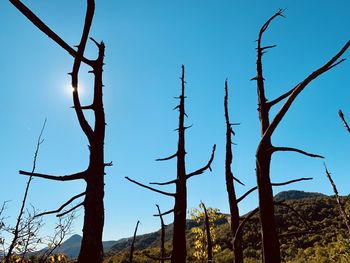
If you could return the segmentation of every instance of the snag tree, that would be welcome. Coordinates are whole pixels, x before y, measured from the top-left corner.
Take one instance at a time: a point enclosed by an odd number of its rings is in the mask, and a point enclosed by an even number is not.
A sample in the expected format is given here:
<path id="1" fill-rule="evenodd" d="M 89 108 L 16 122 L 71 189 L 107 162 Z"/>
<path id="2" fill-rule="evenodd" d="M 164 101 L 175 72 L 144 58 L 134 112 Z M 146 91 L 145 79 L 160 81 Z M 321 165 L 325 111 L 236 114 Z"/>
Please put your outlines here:
<path id="1" fill-rule="evenodd" d="M 178 109 L 179 113 L 179 121 L 177 130 L 178 134 L 178 145 L 176 153 L 166 158 L 157 159 L 157 161 L 163 161 L 175 158 L 177 159 L 177 178 L 168 182 L 156 183 L 154 182 L 149 184 L 158 185 L 166 185 L 175 184 L 176 192 L 174 193 L 165 192 L 141 183 L 126 177 L 126 179 L 140 186 L 167 196 L 170 196 L 175 198 L 174 208 L 162 214 L 163 215 L 174 212 L 173 244 L 171 260 L 172 263 L 185 263 L 187 254 L 186 243 L 186 223 L 187 201 L 187 180 L 192 177 L 201 174 L 207 170 L 211 170 L 211 166 L 214 156 L 216 145 L 214 145 L 211 156 L 207 164 L 201 168 L 193 172 L 189 173 L 186 172 L 186 161 L 185 154 L 186 156 L 185 143 L 185 130 L 192 126 L 185 127 L 185 121 L 184 121 L 187 116 L 185 109 L 185 68 L 182 64 L 181 89 L 181 95 L 177 98 L 181 102 L 173 109 Z"/>
<path id="2" fill-rule="evenodd" d="M 265 83 L 263 75 L 263 67 L 262 58 L 267 49 L 271 49 L 277 45 L 262 46 L 262 38 L 265 32 L 268 28 L 270 24 L 275 18 L 283 16 L 283 11 L 280 10 L 270 17 L 260 29 L 257 42 L 257 58 L 256 65 L 257 75 L 253 79 L 257 82 L 258 105 L 258 111 L 261 130 L 261 138 L 256 151 L 256 170 L 257 184 L 259 199 L 259 207 L 261 228 L 262 244 L 262 252 L 263 262 L 268 263 L 277 263 L 281 261 L 280 254 L 280 247 L 276 227 L 274 213 L 274 206 L 272 186 L 270 176 L 270 166 L 273 153 L 284 151 L 289 151 L 299 153 L 310 157 L 323 158 L 322 156 L 306 152 L 302 150 L 290 147 L 279 147 L 273 146 L 271 138 L 280 123 L 300 93 L 315 79 L 321 75 L 344 61 L 341 57 L 350 45 L 350 41 L 346 42 L 344 46 L 340 49 L 334 57 L 313 72 L 291 89 L 275 99 L 268 101 L 265 94 Z M 275 116 L 270 120 L 270 111 L 272 107 L 283 101 L 286 100 Z"/>
<path id="3" fill-rule="evenodd" d="M 103 42 L 98 42 L 91 38 L 98 50 L 98 55 L 96 59 L 92 60 L 85 57 L 84 54 L 94 14 L 95 6 L 95 0 L 87 0 L 87 6 L 84 25 L 80 41 L 75 50 L 51 29 L 25 5 L 20 0 L 9 0 L 21 13 L 39 29 L 73 57 L 74 61 L 71 74 L 70 72 L 74 108 L 79 124 L 89 143 L 89 163 L 86 170 L 72 174 L 60 176 L 22 171 L 19 174 L 35 177 L 58 181 L 84 180 L 86 183 L 86 190 L 70 199 L 56 210 L 43 213 L 50 214 L 55 213 L 60 217 L 81 206 L 85 208 L 82 244 L 78 260 L 79 263 L 94 262 L 102 262 L 103 257 L 102 236 L 104 221 L 104 206 L 103 202 L 104 194 L 104 183 L 105 167 L 111 165 L 111 163 L 104 163 L 104 156 L 105 122 L 105 116 L 103 104 L 103 86 L 102 79 L 104 60 L 105 46 Z M 94 77 L 93 90 L 93 101 L 90 105 L 84 106 L 81 105 L 79 95 L 79 71 L 82 62 L 89 66 Z M 85 117 L 84 110 L 92 110 L 94 117 L 94 127 L 89 123 Z M 84 200 L 67 211 L 61 212 L 66 206 L 81 197 L 84 197 Z"/>
<path id="4" fill-rule="evenodd" d="M 226 147 L 225 168 L 225 172 L 226 188 L 228 195 L 229 204 L 231 221 L 230 224 L 232 241 L 236 233 L 239 223 L 240 218 L 239 213 L 238 202 L 236 196 L 235 190 L 234 181 L 242 185 L 244 185 L 240 180 L 234 177 L 231 166 L 233 157 L 232 150 L 232 135 L 235 135 L 234 131 L 232 127 L 235 124 L 230 122 L 228 104 L 228 84 L 226 79 L 225 84 L 224 109 L 225 120 L 226 124 Z M 243 263 L 243 251 L 241 239 L 241 235 L 236 237 L 236 242 L 232 242 L 233 249 L 234 253 L 234 263 Z"/>

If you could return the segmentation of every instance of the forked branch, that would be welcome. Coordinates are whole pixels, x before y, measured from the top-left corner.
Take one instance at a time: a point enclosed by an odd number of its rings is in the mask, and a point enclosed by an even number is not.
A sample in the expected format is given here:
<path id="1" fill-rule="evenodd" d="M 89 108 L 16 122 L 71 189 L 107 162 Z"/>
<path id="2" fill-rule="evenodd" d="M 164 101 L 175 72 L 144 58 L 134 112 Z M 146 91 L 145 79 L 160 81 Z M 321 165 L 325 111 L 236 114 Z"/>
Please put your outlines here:
<path id="1" fill-rule="evenodd" d="M 85 205 L 84 204 L 84 201 L 80 203 L 68 210 L 56 215 L 56 217 L 61 217 L 66 215 L 73 211 L 81 206 Z"/>
<path id="2" fill-rule="evenodd" d="M 74 196 L 68 200 L 68 201 L 61 205 L 58 209 L 45 212 L 41 213 L 36 215 L 36 217 L 44 216 L 45 215 L 58 213 L 64 209 L 65 207 L 71 203 L 76 199 L 80 197 L 85 195 L 87 193 L 85 192 L 79 194 Z"/>

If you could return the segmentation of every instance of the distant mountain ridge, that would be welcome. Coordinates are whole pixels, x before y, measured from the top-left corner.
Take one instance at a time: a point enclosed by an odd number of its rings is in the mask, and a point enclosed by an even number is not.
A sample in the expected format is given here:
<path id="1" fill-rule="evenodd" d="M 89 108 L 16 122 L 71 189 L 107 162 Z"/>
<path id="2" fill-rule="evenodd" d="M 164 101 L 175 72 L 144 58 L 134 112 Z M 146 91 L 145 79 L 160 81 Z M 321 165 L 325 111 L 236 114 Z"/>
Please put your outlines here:
<path id="1" fill-rule="evenodd" d="M 286 191 L 283 191 L 279 193 L 274 196 L 274 200 L 278 201 L 285 200 L 298 200 L 307 198 L 322 197 L 327 197 L 327 195 L 321 193 L 313 192 L 307 192 L 295 190 L 290 190 Z"/>
<path id="2" fill-rule="evenodd" d="M 61 253 L 65 254 L 68 258 L 77 258 L 79 254 L 82 240 L 82 236 L 78 235 L 79 234 L 74 234 L 69 238 L 61 244 L 61 246 L 56 249 L 54 253 Z M 119 241 L 103 241 L 103 245 L 104 251 L 107 251 Z M 40 250 L 37 254 L 41 254 L 47 250 L 45 247 L 44 249 Z"/>
<path id="3" fill-rule="evenodd" d="M 293 190 L 283 191 L 275 195 L 274 198 L 276 200 L 287 200 L 285 201 L 301 200 L 311 198 L 316 198 L 329 197 L 321 193 L 312 192 L 308 192 Z M 56 252 L 64 253 L 70 258 L 77 258 L 79 253 L 82 237 L 79 235 L 73 235 L 68 239 L 58 248 Z M 160 230 L 157 231 L 137 236 L 135 244 L 135 248 L 138 250 L 146 249 L 150 247 L 158 247 L 160 240 Z M 123 251 L 127 251 L 130 247 L 132 241 L 132 237 L 128 237 L 115 241 L 103 241 L 104 251 L 107 256 Z M 166 226 L 165 230 L 166 242 L 170 242 L 172 237 L 172 224 Z M 191 228 L 198 225 L 197 223 L 192 220 L 187 220 L 187 232 L 189 233 Z M 226 217 L 217 223 L 220 225 L 227 223 Z"/>

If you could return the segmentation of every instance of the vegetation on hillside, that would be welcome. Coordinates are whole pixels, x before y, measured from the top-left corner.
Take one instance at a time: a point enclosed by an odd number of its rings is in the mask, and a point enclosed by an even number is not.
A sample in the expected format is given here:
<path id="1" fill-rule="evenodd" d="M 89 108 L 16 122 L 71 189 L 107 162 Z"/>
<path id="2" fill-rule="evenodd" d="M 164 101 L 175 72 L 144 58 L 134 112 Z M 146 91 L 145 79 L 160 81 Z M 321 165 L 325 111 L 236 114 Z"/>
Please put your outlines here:
<path id="1" fill-rule="evenodd" d="M 303 196 L 303 192 L 290 192 L 298 200 L 288 200 L 284 202 L 289 207 L 283 206 L 276 206 L 276 218 L 281 245 L 281 254 L 283 262 L 297 263 L 306 262 L 350 262 L 350 244 L 347 236 L 346 227 L 340 215 L 335 199 L 332 197 L 317 195 L 307 198 L 299 199 L 299 194 Z M 256 262 L 261 262 L 260 248 L 261 244 L 259 232 L 259 220 L 257 214 L 244 226 L 243 233 L 243 241 L 245 262 L 251 263 Z M 216 243 L 220 245 L 221 251 L 214 255 L 215 262 L 232 262 L 233 258 L 233 254 L 230 243 L 231 239 L 229 223 L 226 218 L 216 222 Z M 155 262 L 143 255 L 146 253 L 153 255 L 159 254 L 158 239 L 159 232 L 156 232 L 147 236 L 144 235 L 139 237 L 136 243 L 136 250 L 134 256 L 134 262 L 138 263 L 145 262 Z M 114 247 L 108 254 L 104 262 L 108 263 L 127 262 L 128 256 L 128 252 L 127 248 Z M 191 231 L 191 227 L 197 227 L 196 222 L 188 221 L 187 226 L 187 241 L 188 251 L 187 262 L 198 262 L 193 256 L 195 249 L 195 235 Z M 171 237 L 169 237 L 171 227 L 168 226 L 166 247 L 170 252 L 171 248 Z M 350 197 L 342 197 L 346 207 L 350 208 Z"/>

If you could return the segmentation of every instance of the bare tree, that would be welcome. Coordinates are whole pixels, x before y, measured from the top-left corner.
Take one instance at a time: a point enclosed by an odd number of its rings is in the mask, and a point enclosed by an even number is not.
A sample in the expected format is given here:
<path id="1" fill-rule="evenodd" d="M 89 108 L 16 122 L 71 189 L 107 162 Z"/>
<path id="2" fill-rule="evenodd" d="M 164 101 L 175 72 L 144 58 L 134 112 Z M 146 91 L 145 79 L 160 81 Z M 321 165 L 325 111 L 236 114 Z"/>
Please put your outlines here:
<path id="1" fill-rule="evenodd" d="M 34 176 L 29 176 L 25 189 L 24 194 L 18 216 L 16 222 L 15 227 L 9 232 L 13 233 L 13 237 L 7 252 L 5 259 L 5 263 L 9 263 L 14 249 L 18 243 L 20 238 L 23 237 L 23 231 L 27 230 L 25 237 L 28 237 L 28 242 L 25 242 L 26 246 L 28 246 L 29 241 L 34 233 L 32 228 L 35 227 L 35 228 L 39 225 L 35 224 L 33 225 L 34 221 L 36 223 L 34 218 L 35 216 L 35 211 L 32 216 L 28 211 L 28 216 L 27 220 L 23 221 L 23 216 L 24 216 L 27 199 L 29 190 L 33 177 Z M 37 140 L 36 147 L 34 154 L 32 169 L 33 174 L 36 168 L 37 159 L 40 148 L 40 146 L 43 142 L 42 136 L 46 125 L 46 120 L 45 120 Z"/>
<path id="2" fill-rule="evenodd" d="M 132 263 L 133 261 L 133 257 L 135 245 L 136 237 L 138 228 L 140 221 L 138 220 L 136 225 L 135 228 L 133 237 L 130 249 L 129 256 L 129 263 Z"/>
<path id="3" fill-rule="evenodd" d="M 211 263 L 213 260 L 213 254 L 212 247 L 213 249 L 213 244 L 211 236 L 210 227 L 209 217 L 206 206 L 205 205 L 202 201 L 201 203 L 203 207 L 205 218 L 204 222 L 206 235 L 207 243 L 207 251 L 208 263 Z"/>
<path id="4" fill-rule="evenodd" d="M 267 20 L 267 22 L 261 27 L 257 42 L 257 59 L 256 63 L 257 69 L 257 75 L 252 80 L 256 80 L 258 97 L 258 110 L 261 129 L 261 139 L 258 145 L 256 153 L 256 172 L 259 201 L 259 206 L 261 229 L 263 262 L 268 263 L 277 263 L 281 261 L 280 254 L 280 247 L 276 227 L 274 213 L 273 193 L 270 175 L 271 155 L 276 152 L 287 151 L 299 153 L 311 157 L 322 158 L 322 156 L 306 152 L 302 150 L 290 147 L 277 147 L 272 145 L 271 138 L 274 132 L 299 94 L 308 86 L 308 84 L 321 75 L 344 61 L 341 57 L 350 45 L 350 40 L 342 47 L 334 57 L 313 72 L 291 89 L 275 99 L 268 101 L 265 94 L 265 86 L 263 74 L 263 69 L 262 56 L 268 50 L 277 45 L 262 46 L 262 38 L 264 33 L 268 28 L 270 24 L 275 18 L 283 16 L 283 11 L 280 10 Z M 270 122 L 270 112 L 271 108 L 284 100 L 286 100 L 280 109 Z"/>
<path id="5" fill-rule="evenodd" d="M 113 164 L 104 162 L 105 117 L 103 103 L 103 88 L 102 77 L 104 61 L 105 46 L 103 42 L 98 42 L 90 38 L 98 48 L 98 57 L 94 60 L 87 59 L 84 54 L 94 14 L 95 4 L 95 0 L 87 0 L 87 6 L 83 30 L 81 38 L 76 50 L 67 43 L 51 29 L 27 7 L 20 0 L 8 0 L 40 30 L 71 55 L 74 59 L 73 68 L 71 74 L 71 85 L 73 89 L 73 98 L 74 108 L 79 124 L 89 143 L 90 156 L 89 157 L 89 164 L 86 170 L 68 175 L 59 176 L 32 172 L 20 171 L 20 174 L 52 180 L 59 181 L 86 180 L 86 191 L 75 196 L 65 203 L 64 207 L 83 195 L 86 198 L 72 209 L 83 205 L 85 209 L 82 244 L 78 260 L 79 263 L 86 262 L 102 262 L 103 257 L 102 234 L 104 223 L 104 206 L 103 202 L 104 194 L 104 183 L 105 167 Z M 80 67 L 82 62 L 91 67 L 91 72 L 94 76 L 94 85 L 93 101 L 90 105 L 82 106 L 80 102 L 78 81 Z M 94 128 L 90 125 L 85 117 L 83 110 L 92 110 L 94 115 Z"/>
<path id="6" fill-rule="evenodd" d="M 340 214 L 343 218 L 345 224 L 347 228 L 349 236 L 350 236 L 350 223 L 349 216 L 346 212 L 344 204 L 340 198 L 336 185 L 332 177 L 330 172 L 329 172 L 325 163 L 324 162 L 325 173 L 332 187 L 338 206 Z"/>
<path id="7" fill-rule="evenodd" d="M 165 192 L 146 185 L 126 177 L 126 179 L 138 185 L 164 195 L 174 197 L 175 199 L 175 203 L 174 208 L 162 214 L 174 213 L 173 246 L 171 263 L 182 263 L 186 262 L 187 251 L 186 246 L 186 223 L 187 201 L 187 180 L 192 177 L 201 174 L 207 170 L 211 170 L 210 166 L 213 160 L 216 146 L 214 144 L 211 156 L 207 164 L 201 168 L 193 172 L 189 173 L 186 172 L 186 164 L 185 157 L 186 153 L 185 146 L 185 130 L 192 126 L 185 126 L 184 121 L 187 116 L 185 109 L 185 68 L 182 64 L 181 89 L 181 95 L 177 98 L 181 101 L 174 109 L 179 109 L 179 122 L 177 130 L 178 134 L 178 147 L 176 153 L 166 158 L 157 159 L 157 161 L 163 161 L 177 158 L 177 178 L 168 182 L 156 183 L 154 182 L 149 184 L 158 185 L 166 185 L 175 184 L 176 188 L 176 192 L 174 193 Z"/>
<path id="8" fill-rule="evenodd" d="M 234 237 L 236 232 L 239 225 L 239 213 L 238 202 L 236 196 L 234 182 L 235 181 L 242 185 L 244 185 L 241 181 L 234 177 L 231 166 L 233 157 L 232 150 L 232 137 L 235 133 L 232 127 L 235 124 L 230 122 L 228 104 L 228 84 L 226 79 L 225 84 L 224 109 L 225 120 L 226 124 L 226 148 L 225 169 L 226 191 L 227 189 L 230 210 L 230 214 L 231 220 L 230 224 L 232 240 Z M 237 236 L 236 242 L 232 242 L 233 249 L 234 253 L 234 263 L 243 263 L 243 252 L 241 236 Z"/>
<path id="9" fill-rule="evenodd" d="M 161 263 L 163 263 L 167 260 L 171 260 L 171 257 L 166 256 L 165 245 L 165 226 L 163 218 L 163 215 L 160 210 L 159 205 L 156 204 L 157 210 L 158 210 L 158 214 L 153 215 L 160 218 L 161 228 L 160 247 L 160 256 L 158 257 L 151 255 L 150 255 L 147 253 L 144 254 L 144 255 L 153 260 L 158 261 Z"/>
<path id="10" fill-rule="evenodd" d="M 48 243 L 48 249 L 44 251 L 44 252 L 40 257 L 40 262 L 47 262 L 47 261 L 57 250 L 61 245 L 66 236 L 70 234 L 72 225 L 73 222 L 76 217 L 75 215 L 75 211 L 73 211 L 66 216 L 62 216 L 58 218 L 58 222 L 55 228 L 54 235 L 49 238 Z"/>

